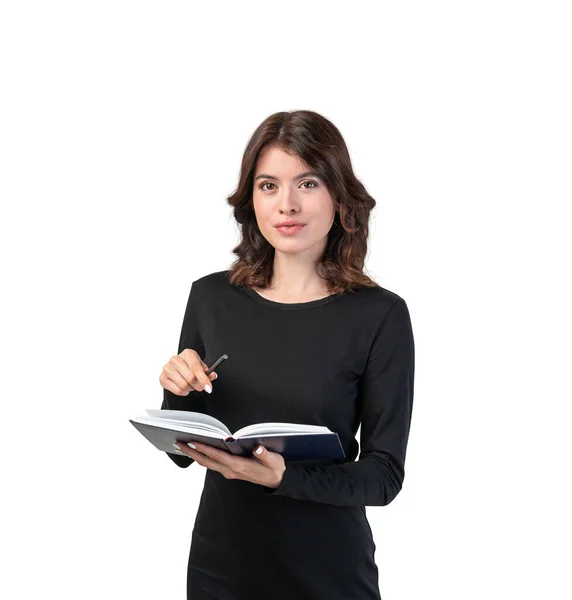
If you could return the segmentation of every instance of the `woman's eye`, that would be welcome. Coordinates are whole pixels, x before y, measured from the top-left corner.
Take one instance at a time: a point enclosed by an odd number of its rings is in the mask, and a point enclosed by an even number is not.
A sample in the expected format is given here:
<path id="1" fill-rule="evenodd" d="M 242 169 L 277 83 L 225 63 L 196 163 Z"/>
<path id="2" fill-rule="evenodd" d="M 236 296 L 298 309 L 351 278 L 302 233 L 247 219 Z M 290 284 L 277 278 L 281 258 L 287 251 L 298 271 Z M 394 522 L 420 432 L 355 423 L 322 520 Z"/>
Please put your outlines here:
<path id="1" fill-rule="evenodd" d="M 316 187 L 318 187 L 318 183 L 314 181 L 306 181 L 301 184 L 301 185 L 305 186 L 307 184 L 312 184 L 312 187 L 307 187 L 304 189 L 313 189 Z M 274 186 L 275 184 L 271 182 L 264 182 L 258 187 L 263 190 L 270 191 L 269 188 L 266 188 L 267 185 Z"/>
<path id="2" fill-rule="evenodd" d="M 313 187 L 317 187 L 319 185 L 314 181 L 306 181 L 301 185 L 309 184 L 313 184 Z M 305 188 L 308 189 L 314 189 L 312 188 Z"/>

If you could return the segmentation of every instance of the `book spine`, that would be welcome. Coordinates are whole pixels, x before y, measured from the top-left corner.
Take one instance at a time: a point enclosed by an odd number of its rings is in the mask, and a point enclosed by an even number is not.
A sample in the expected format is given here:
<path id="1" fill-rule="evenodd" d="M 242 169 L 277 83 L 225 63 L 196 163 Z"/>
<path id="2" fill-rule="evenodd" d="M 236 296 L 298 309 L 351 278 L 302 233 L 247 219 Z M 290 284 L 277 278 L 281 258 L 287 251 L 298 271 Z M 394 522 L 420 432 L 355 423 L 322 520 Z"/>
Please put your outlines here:
<path id="1" fill-rule="evenodd" d="M 247 453 L 240 443 L 240 441 L 230 436 L 223 440 L 226 446 L 233 455 L 243 456 Z"/>

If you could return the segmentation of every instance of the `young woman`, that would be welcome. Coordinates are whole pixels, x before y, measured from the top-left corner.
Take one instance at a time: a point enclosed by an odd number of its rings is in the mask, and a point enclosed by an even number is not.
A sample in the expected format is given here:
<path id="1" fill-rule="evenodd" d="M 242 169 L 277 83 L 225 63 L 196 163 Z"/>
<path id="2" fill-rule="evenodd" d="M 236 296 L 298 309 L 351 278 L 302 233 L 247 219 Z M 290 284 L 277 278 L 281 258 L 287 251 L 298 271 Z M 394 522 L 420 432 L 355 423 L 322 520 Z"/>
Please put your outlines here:
<path id="1" fill-rule="evenodd" d="M 349 153 L 340 132 L 329 120 L 311 110 L 274 113 L 255 130 L 244 152 L 238 188 L 228 199 L 243 236 L 234 252 L 238 257 L 229 270 L 211 273 L 192 282 L 176 356 L 166 364 L 159 378 L 164 390 L 163 409 L 202 411 L 220 419 L 232 431 L 257 422 L 286 422 L 322 425 L 339 434 L 346 459 L 285 462 L 281 455 L 260 446 L 263 453 L 241 458 L 203 444 L 179 445 L 185 455 L 167 455 L 181 468 L 196 462 L 208 468 L 193 532 L 187 572 L 187 597 L 192 600 L 301 599 L 380 600 L 374 542 L 364 507 L 388 505 L 401 490 L 413 402 L 414 374 L 414 341 L 408 308 L 402 297 L 376 284 L 363 270 L 367 247 L 369 215 L 376 203 L 353 173 Z M 219 366 L 219 374 L 206 374 L 207 366 L 226 353 L 229 358 Z M 185 512 L 185 498 L 170 505 Z M 361 423 L 359 454 L 356 432 Z"/>

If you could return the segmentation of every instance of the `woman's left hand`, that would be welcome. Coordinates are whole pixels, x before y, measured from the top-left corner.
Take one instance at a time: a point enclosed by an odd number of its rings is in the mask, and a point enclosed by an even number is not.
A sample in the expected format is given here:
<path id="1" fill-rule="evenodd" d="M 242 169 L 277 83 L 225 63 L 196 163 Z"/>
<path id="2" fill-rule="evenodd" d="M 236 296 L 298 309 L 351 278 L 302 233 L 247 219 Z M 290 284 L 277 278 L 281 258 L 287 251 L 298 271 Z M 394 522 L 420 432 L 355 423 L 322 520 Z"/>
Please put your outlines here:
<path id="1" fill-rule="evenodd" d="M 263 449 L 260 454 L 253 453 L 253 457 L 243 457 L 234 455 L 202 443 L 194 442 L 196 449 L 192 449 L 183 442 L 177 442 L 178 448 L 185 454 L 207 468 L 218 471 L 227 479 L 239 479 L 276 489 L 280 484 L 286 467 L 284 459 L 280 454 L 269 451 L 263 446 L 259 446 L 254 450 Z"/>

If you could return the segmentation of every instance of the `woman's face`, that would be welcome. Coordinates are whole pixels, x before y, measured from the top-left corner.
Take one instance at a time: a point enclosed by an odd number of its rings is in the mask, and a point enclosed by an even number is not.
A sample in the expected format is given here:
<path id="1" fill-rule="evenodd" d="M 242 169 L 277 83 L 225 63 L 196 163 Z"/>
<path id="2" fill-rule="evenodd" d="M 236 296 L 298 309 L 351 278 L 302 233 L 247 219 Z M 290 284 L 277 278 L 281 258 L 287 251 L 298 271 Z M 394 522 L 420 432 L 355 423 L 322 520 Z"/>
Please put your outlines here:
<path id="1" fill-rule="evenodd" d="M 253 204 L 258 226 L 262 234 L 276 250 L 286 253 L 299 253 L 311 248 L 319 255 L 326 248 L 327 236 L 335 217 L 335 210 L 332 199 L 326 187 L 325 182 L 315 175 L 306 173 L 311 169 L 296 155 L 291 155 L 276 147 L 268 147 L 260 156 L 254 173 Z M 282 230 L 275 228 L 277 224 L 289 220 L 298 221 L 304 225 L 300 228 Z"/>

